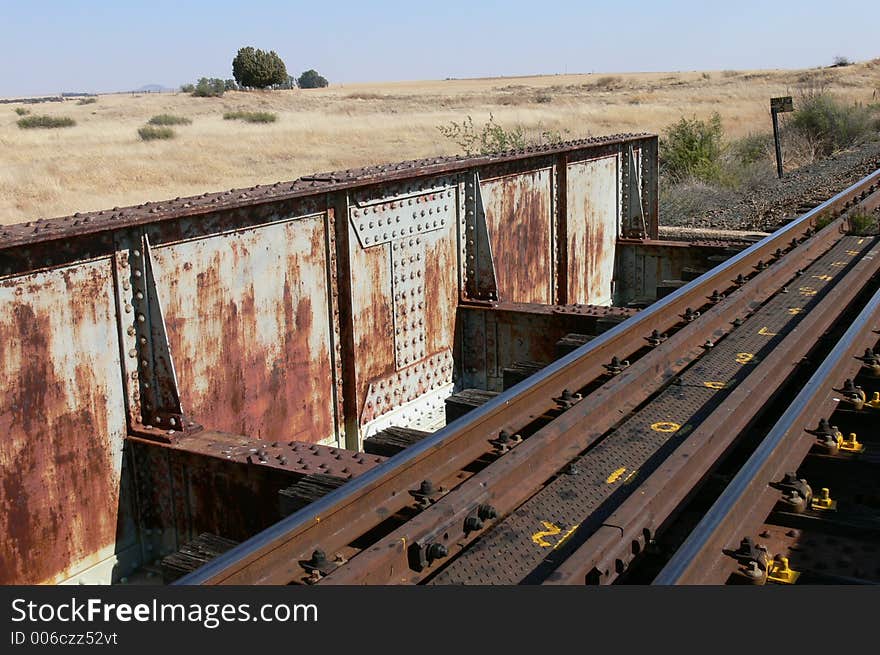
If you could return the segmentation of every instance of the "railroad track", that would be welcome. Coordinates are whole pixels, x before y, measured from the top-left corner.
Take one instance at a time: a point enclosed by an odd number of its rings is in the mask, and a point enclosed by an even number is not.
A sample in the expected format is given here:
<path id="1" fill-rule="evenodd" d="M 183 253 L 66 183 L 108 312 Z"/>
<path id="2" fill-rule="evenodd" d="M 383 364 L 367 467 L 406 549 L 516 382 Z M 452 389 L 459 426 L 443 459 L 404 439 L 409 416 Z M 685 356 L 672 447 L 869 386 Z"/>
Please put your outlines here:
<path id="1" fill-rule="evenodd" d="M 571 584 L 623 582 L 696 583 L 792 581 L 810 542 L 834 550 L 835 539 L 854 539 L 857 571 L 828 574 L 827 557 L 810 553 L 813 570 L 800 581 L 878 580 L 880 572 L 859 564 L 877 543 L 876 426 L 879 363 L 875 353 L 880 325 L 880 244 L 877 237 L 849 235 L 853 213 L 875 212 L 880 204 L 879 170 L 793 222 L 452 423 L 180 579 L 176 584 Z"/>

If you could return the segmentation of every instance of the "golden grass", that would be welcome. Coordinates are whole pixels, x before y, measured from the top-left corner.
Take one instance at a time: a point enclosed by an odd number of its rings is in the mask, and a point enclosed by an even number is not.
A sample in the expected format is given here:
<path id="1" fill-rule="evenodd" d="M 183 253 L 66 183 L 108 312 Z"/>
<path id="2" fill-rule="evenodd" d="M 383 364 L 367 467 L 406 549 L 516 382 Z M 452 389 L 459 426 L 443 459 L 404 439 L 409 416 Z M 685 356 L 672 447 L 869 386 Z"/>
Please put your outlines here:
<path id="1" fill-rule="evenodd" d="M 880 59 L 843 68 L 802 71 L 736 71 L 663 73 L 580 75 L 334 85 L 325 89 L 245 93 L 229 92 L 221 98 L 196 98 L 183 94 L 102 95 L 96 104 L 78 106 L 74 101 L 38 105 L 39 114 L 72 116 L 78 124 L 65 130 L 19 130 L 14 103 L 0 106 L 0 225 L 10 223 L 294 178 L 309 173 L 457 152 L 457 146 L 441 136 L 436 126 L 471 115 L 478 126 L 487 120 L 490 111 L 501 126 L 558 131 L 566 139 L 619 132 L 658 131 L 683 116 L 705 117 L 718 110 L 729 138 L 769 129 L 769 97 L 789 94 L 797 96 L 798 86 L 817 76 L 826 79 L 828 90 L 847 100 L 865 102 L 880 101 Z M 136 131 L 152 116 L 165 112 L 190 118 L 193 124 L 179 127 L 175 140 L 141 142 Z M 269 125 L 223 120 L 224 111 L 274 111 L 279 119 Z"/>

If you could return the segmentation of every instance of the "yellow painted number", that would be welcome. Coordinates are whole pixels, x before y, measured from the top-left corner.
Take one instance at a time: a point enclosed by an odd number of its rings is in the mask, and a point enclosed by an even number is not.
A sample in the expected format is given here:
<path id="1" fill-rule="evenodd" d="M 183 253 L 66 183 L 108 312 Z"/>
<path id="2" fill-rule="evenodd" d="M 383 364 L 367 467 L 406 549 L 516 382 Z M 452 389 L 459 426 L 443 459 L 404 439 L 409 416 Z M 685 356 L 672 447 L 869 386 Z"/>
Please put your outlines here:
<path id="1" fill-rule="evenodd" d="M 543 538 L 557 535 L 561 533 L 561 528 L 550 522 L 542 521 L 542 525 L 544 526 L 545 530 L 534 533 L 531 538 L 535 544 L 541 547 L 550 547 L 553 545 Z"/>
<path id="2" fill-rule="evenodd" d="M 677 423 L 666 421 L 662 421 L 651 424 L 651 428 L 652 430 L 663 433 L 670 433 L 675 432 L 679 430 L 681 426 Z"/>
<path id="3" fill-rule="evenodd" d="M 610 474 L 606 479 L 606 484 L 612 484 L 618 480 L 623 474 L 627 469 L 624 467 L 620 467 Z"/>
<path id="4" fill-rule="evenodd" d="M 743 365 L 747 364 L 751 362 L 755 359 L 754 355 L 750 353 L 738 353 L 736 356 L 736 362 Z"/>
<path id="5" fill-rule="evenodd" d="M 804 296 L 815 296 L 817 292 L 814 288 L 807 286 L 799 288 L 799 293 Z"/>

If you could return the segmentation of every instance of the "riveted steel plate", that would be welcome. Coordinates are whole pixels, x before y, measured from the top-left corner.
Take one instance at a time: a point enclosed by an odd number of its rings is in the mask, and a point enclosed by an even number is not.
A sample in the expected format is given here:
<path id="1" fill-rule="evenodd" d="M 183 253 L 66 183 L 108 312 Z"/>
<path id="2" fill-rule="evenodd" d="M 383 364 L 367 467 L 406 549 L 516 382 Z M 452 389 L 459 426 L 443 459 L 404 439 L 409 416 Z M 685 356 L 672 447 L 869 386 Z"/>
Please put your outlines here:
<path id="1" fill-rule="evenodd" d="M 359 198 L 349 209 L 350 222 L 362 248 L 372 247 L 406 237 L 411 237 L 444 228 L 456 220 L 457 208 L 457 187 L 448 186 L 453 182 L 446 180 L 425 189 L 415 189 L 408 187 L 401 189 L 402 193 L 382 196 L 379 200 L 372 199 L 366 194 L 358 194 Z"/>
<path id="2" fill-rule="evenodd" d="M 122 477 L 123 444 L 126 434 L 125 396 L 122 384 L 112 258 L 98 260 L 0 280 L 0 364 L 6 374 L 0 375 L 0 431 L 3 441 L 0 469 L 0 584 L 54 583 L 93 566 L 130 546 L 132 536 L 122 488 L 129 482 Z"/>
<path id="3" fill-rule="evenodd" d="M 370 382 L 361 415 L 361 425 L 364 425 L 406 403 L 416 400 L 424 394 L 447 385 L 452 382 L 453 362 L 451 350 L 444 350 L 417 363 L 406 367 L 394 373 Z"/>
<path id="4" fill-rule="evenodd" d="M 422 236 L 414 236 L 392 242 L 391 260 L 392 264 L 392 287 L 394 314 L 395 365 L 400 369 L 416 361 L 422 360 L 426 353 L 426 326 L 428 319 L 426 307 L 426 249 Z"/>
<path id="5" fill-rule="evenodd" d="M 338 444 L 334 397 L 334 341 L 336 316 L 331 313 L 331 295 L 328 267 L 327 213 L 291 218 L 253 228 L 197 239 L 167 244 L 153 243 L 151 250 L 157 293 L 161 302 L 181 395 L 195 420 L 210 428 L 260 438 L 292 439 Z"/>

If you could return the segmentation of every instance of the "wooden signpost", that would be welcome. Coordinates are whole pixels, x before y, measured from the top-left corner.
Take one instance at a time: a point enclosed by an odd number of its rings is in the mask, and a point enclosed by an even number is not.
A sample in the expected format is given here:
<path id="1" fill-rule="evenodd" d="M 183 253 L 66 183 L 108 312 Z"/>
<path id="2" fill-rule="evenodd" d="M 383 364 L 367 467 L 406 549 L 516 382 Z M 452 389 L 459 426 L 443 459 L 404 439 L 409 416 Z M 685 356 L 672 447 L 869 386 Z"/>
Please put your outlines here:
<path id="1" fill-rule="evenodd" d="M 783 97 L 771 98 L 770 105 L 772 117 L 776 156 L 778 177 L 780 180 L 783 176 L 782 157 L 779 133 L 778 124 L 778 113 L 785 112 L 793 112 L 793 102 L 791 96 Z"/>

